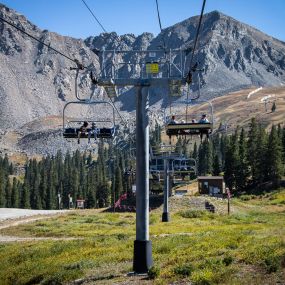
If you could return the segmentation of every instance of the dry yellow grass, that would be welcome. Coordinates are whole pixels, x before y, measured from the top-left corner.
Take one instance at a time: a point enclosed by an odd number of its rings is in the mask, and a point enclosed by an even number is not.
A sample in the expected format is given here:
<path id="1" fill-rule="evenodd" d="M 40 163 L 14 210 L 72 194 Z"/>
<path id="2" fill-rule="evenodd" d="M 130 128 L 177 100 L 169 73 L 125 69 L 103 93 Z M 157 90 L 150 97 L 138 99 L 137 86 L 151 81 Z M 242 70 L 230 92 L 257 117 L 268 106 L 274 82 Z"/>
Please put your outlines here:
<path id="1" fill-rule="evenodd" d="M 191 196 L 195 195 L 198 191 L 198 182 L 195 181 L 195 182 L 184 185 L 176 188 L 175 191 L 178 190 L 178 191 L 181 190 L 187 190 L 187 195 Z"/>

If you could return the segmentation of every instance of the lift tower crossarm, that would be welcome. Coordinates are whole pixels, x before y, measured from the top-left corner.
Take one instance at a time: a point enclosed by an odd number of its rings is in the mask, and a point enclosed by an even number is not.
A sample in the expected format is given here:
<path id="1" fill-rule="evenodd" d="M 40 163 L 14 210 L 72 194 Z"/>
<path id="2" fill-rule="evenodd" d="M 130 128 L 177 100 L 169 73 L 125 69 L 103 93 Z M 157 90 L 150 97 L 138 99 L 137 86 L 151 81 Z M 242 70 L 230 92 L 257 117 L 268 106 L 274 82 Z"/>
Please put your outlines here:
<path id="1" fill-rule="evenodd" d="M 182 78 L 158 78 L 138 79 L 131 79 L 133 78 L 127 79 L 111 79 L 113 80 L 108 79 L 104 79 L 100 78 L 99 80 L 98 78 L 98 85 L 101 86 L 122 86 L 120 87 L 127 86 L 133 86 L 137 87 L 142 86 L 142 84 L 145 86 L 151 86 L 158 87 L 167 86 L 173 82 L 174 81 L 178 80 L 180 81 L 182 85 L 186 83 L 186 79 Z"/>

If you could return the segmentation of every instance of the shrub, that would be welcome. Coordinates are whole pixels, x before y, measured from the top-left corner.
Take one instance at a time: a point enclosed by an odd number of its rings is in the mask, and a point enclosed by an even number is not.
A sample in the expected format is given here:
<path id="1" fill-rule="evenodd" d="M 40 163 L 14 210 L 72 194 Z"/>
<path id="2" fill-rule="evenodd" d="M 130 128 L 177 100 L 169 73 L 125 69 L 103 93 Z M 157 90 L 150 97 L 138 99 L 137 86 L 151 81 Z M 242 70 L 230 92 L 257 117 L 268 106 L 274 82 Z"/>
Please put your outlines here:
<path id="1" fill-rule="evenodd" d="M 152 280 L 157 278 L 160 274 L 160 268 L 156 267 L 157 266 L 152 266 L 148 271 L 148 275 L 149 279 L 153 279 Z"/>
<path id="2" fill-rule="evenodd" d="M 200 210 L 187 210 L 185 211 L 179 212 L 180 216 L 184 218 L 199 218 L 204 216 L 207 215 L 206 211 Z"/>
<path id="3" fill-rule="evenodd" d="M 213 281 L 213 279 L 214 275 L 212 271 L 206 270 L 200 270 L 202 271 L 198 271 L 193 274 L 193 284 L 198 285 L 209 285 L 217 283 Z"/>
<path id="4" fill-rule="evenodd" d="M 231 256 L 228 256 L 224 257 L 224 258 L 222 262 L 227 266 L 228 266 L 233 262 L 233 258 Z"/>
<path id="5" fill-rule="evenodd" d="M 281 262 L 281 267 L 284 268 L 285 268 L 285 255 L 284 253 L 281 257 L 281 261 L 280 264 Z"/>
<path id="6" fill-rule="evenodd" d="M 165 254 L 170 253 L 173 248 L 173 245 L 169 243 L 170 244 L 163 244 L 158 246 L 157 249 L 157 253 L 161 254 Z"/>
<path id="7" fill-rule="evenodd" d="M 241 195 L 240 198 L 240 200 L 244 201 L 248 201 L 255 198 L 255 196 L 253 195 Z"/>
<path id="8" fill-rule="evenodd" d="M 180 275 L 185 277 L 186 276 L 190 276 L 192 273 L 194 269 L 192 265 L 188 263 L 189 264 L 186 264 L 180 265 L 174 268 L 174 272 L 175 274 Z"/>
<path id="9" fill-rule="evenodd" d="M 126 234 L 120 233 L 118 234 L 117 235 L 117 239 L 120 240 L 126 240 L 130 237 Z"/>
<path id="10" fill-rule="evenodd" d="M 281 261 L 279 257 L 277 256 L 272 255 L 268 256 L 264 261 L 264 264 L 267 272 L 270 273 L 276 272 L 279 268 L 281 264 Z"/>

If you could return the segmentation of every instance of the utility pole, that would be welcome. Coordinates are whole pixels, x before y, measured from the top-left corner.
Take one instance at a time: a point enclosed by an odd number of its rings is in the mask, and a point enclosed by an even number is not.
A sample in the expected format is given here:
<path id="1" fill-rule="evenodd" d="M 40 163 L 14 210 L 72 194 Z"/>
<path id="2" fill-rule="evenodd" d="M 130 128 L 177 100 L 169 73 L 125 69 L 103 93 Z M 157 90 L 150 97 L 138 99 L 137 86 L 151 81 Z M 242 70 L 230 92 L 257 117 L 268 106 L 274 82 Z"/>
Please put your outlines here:
<path id="1" fill-rule="evenodd" d="M 58 191 L 57 197 L 58 195 L 58 208 L 60 211 L 61 207 L 61 195 Z"/>
<path id="2" fill-rule="evenodd" d="M 229 216 L 230 214 L 230 202 L 231 194 L 229 188 L 226 188 L 227 198 L 227 210 Z"/>
<path id="3" fill-rule="evenodd" d="M 169 206 L 168 200 L 169 196 L 169 161 L 166 157 L 164 160 L 164 202 L 163 207 L 162 222 L 168 222 L 170 221 Z"/>

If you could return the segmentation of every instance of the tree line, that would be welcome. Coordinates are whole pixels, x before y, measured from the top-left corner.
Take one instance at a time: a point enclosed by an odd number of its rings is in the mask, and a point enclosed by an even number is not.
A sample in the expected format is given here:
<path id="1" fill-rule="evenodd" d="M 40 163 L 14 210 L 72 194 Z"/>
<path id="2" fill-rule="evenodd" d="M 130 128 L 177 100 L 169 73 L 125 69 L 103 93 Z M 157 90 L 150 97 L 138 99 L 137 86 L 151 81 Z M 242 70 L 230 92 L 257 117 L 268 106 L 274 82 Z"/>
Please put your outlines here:
<path id="1" fill-rule="evenodd" d="M 270 130 L 266 132 L 265 128 L 253 118 L 250 123 L 247 132 L 242 128 L 237 127 L 234 133 L 230 135 L 214 135 L 212 140 L 202 142 L 197 150 L 197 146 L 190 155 L 197 157 L 198 163 L 198 175 L 204 175 L 208 174 L 215 175 L 224 174 L 225 183 L 231 190 L 242 191 L 255 188 L 265 183 L 271 183 L 273 188 L 279 186 L 281 178 L 284 174 L 285 154 L 285 129 L 280 126 L 272 126 Z"/>
<path id="2" fill-rule="evenodd" d="M 100 142 L 98 146 L 98 153 L 95 158 L 91 153 L 82 153 L 78 150 L 72 154 L 67 152 L 64 157 L 60 151 L 54 156 L 48 156 L 39 161 L 35 159 L 28 160 L 25 166 L 25 173 L 23 177 L 13 177 L 13 165 L 8 161 L 8 157 L 0 158 L 0 207 L 43 209 L 47 209 L 70 208 L 69 196 L 74 202 L 78 199 L 84 199 L 86 208 L 94 208 L 107 207 L 111 205 L 126 191 L 131 192 L 131 185 L 133 182 L 126 173 L 131 164 L 129 153 L 125 150 L 114 149 L 112 145 Z"/>
<path id="3" fill-rule="evenodd" d="M 54 156 L 48 156 L 39 161 L 35 159 L 31 159 L 26 162 L 24 176 L 14 176 L 14 167 L 9 161 L 7 156 L 0 158 L 0 207 L 7 207 L 41 209 L 47 209 L 70 208 L 69 197 L 76 203 L 76 199 L 84 199 L 86 208 L 94 208 L 107 207 L 114 204 L 124 192 L 131 193 L 135 178 L 135 159 L 130 144 L 123 148 L 115 147 L 111 144 L 100 142 L 98 146 L 98 151 L 95 156 L 91 153 L 77 151 L 73 153 L 67 152 L 64 156 L 60 151 Z M 238 127 L 232 135 L 214 135 L 210 141 L 205 140 L 199 145 L 195 142 L 190 149 L 189 140 L 178 138 L 175 151 L 197 159 L 198 175 L 224 175 L 226 184 L 231 190 L 242 191 L 270 182 L 273 187 L 277 187 L 284 172 L 285 156 L 285 128 L 272 126 L 268 133 L 263 126 L 252 119 L 247 131 Z M 151 134 L 151 144 L 159 146 L 161 142 L 161 128 L 157 125 Z M 59 204 L 59 195 L 61 199 Z"/>

